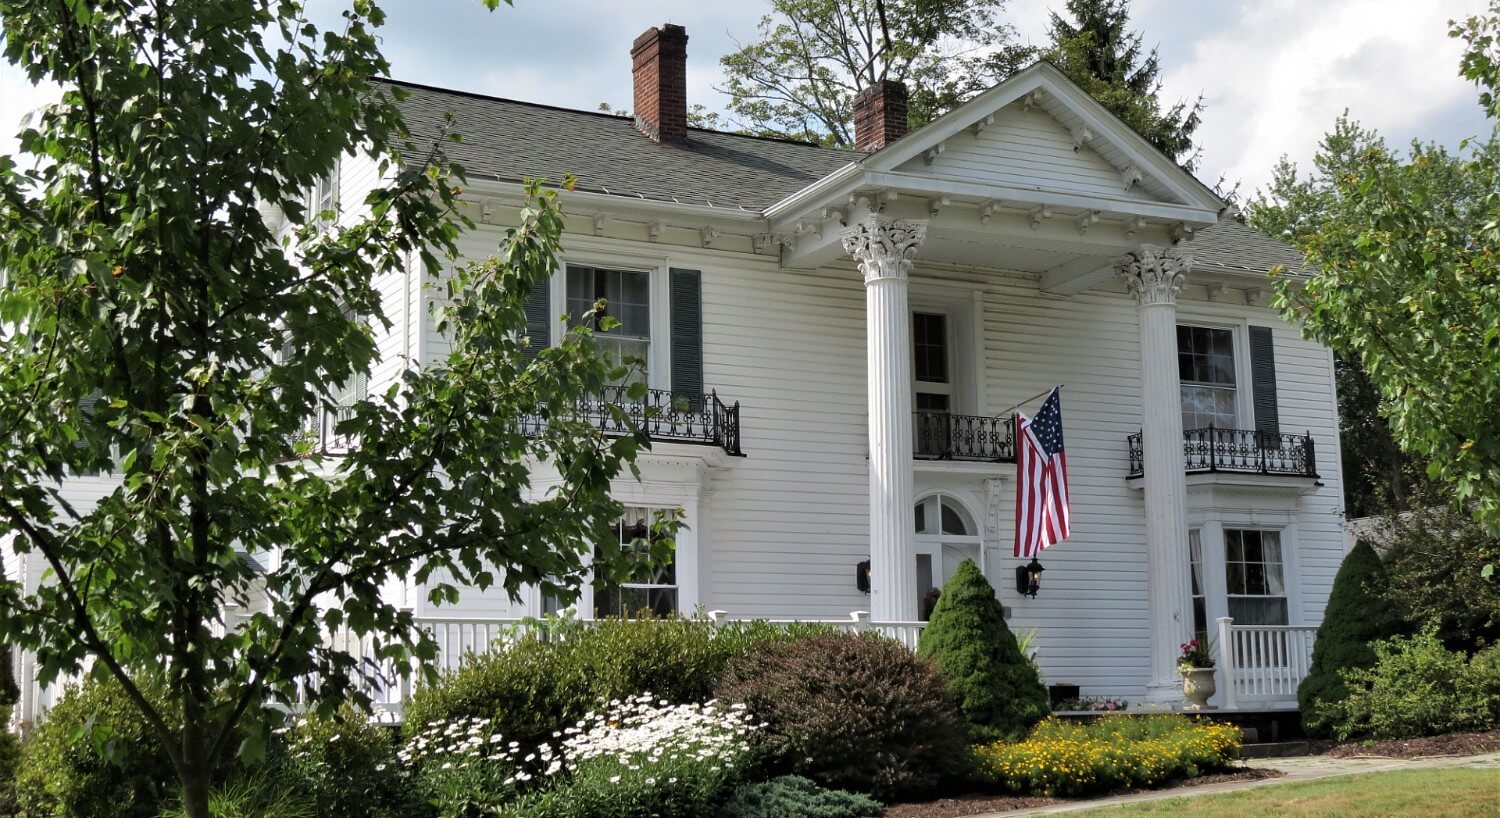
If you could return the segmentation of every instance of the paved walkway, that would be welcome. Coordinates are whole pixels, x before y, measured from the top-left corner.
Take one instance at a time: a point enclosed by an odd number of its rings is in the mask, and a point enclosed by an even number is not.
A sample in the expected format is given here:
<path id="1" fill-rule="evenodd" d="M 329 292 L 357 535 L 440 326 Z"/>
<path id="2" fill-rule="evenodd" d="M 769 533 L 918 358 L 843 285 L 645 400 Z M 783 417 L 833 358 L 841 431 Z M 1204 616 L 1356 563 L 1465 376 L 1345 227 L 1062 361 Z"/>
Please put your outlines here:
<path id="1" fill-rule="evenodd" d="M 1278 770 L 1285 774 L 1280 777 L 1250 781 L 1230 782 L 1150 791 L 1038 808 L 984 814 L 972 818 L 1005 818 L 1075 812 L 1119 805 L 1184 797 L 1193 797 L 1354 774 L 1416 769 L 1429 769 L 1463 767 L 1500 770 L 1500 752 L 1474 756 L 1446 756 L 1416 759 L 1371 758 L 1338 758 L 1323 756 L 1257 759 L 1246 762 L 1246 766 Z"/>

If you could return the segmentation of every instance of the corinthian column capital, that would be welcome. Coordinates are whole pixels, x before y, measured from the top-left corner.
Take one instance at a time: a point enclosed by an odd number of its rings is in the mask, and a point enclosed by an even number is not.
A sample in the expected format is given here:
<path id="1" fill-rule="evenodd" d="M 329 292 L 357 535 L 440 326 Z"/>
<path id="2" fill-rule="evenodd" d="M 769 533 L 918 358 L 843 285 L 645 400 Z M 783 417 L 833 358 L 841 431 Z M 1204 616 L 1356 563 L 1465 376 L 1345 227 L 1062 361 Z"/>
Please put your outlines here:
<path id="1" fill-rule="evenodd" d="M 1122 261 L 1119 272 L 1139 307 L 1175 304 L 1186 274 L 1193 267 L 1193 259 L 1189 256 L 1181 256 L 1175 248 L 1165 248 L 1150 244 L 1144 244 Z"/>
<path id="2" fill-rule="evenodd" d="M 878 279 L 891 278 L 906 279 L 911 269 L 913 256 L 925 238 L 926 224 L 888 218 L 872 212 L 843 232 L 842 243 L 845 250 L 858 263 L 867 283 Z"/>

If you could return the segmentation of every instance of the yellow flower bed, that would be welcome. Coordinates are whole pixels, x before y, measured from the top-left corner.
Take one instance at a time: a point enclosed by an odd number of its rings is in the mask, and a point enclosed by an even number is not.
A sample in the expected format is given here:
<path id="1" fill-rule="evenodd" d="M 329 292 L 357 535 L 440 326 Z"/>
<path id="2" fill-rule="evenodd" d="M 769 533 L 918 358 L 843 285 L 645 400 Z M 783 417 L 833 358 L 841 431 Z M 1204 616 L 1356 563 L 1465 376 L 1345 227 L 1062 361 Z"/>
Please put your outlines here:
<path id="1" fill-rule="evenodd" d="M 1012 791 L 1046 795 L 1078 795 L 1100 791 L 1155 786 L 1174 779 L 1195 777 L 1208 770 L 1225 766 L 1239 756 L 1240 736 L 1239 728 L 1174 715 L 1104 717 L 1089 725 L 1049 718 L 1037 726 L 1026 740 L 1016 743 L 997 742 L 975 748 L 979 773 L 987 783 Z"/>

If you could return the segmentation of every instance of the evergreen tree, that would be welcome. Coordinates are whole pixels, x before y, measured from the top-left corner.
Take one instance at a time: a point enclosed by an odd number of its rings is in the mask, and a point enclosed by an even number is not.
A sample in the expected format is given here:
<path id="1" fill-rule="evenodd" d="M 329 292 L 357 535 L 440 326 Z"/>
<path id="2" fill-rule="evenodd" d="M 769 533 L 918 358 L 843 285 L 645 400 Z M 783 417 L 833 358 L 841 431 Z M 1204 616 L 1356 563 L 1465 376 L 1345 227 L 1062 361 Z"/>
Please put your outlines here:
<path id="1" fill-rule="evenodd" d="M 1159 56 L 1155 48 L 1145 51 L 1141 32 L 1129 30 L 1129 0 L 1067 0 L 1067 17 L 1054 12 L 1051 17 L 1052 48 L 1045 55 L 1087 92 L 1169 157 L 1191 170 L 1196 164 L 1198 151 L 1191 136 L 1200 124 L 1203 107 L 1201 96 L 1190 104 L 1184 100 L 1165 110 L 1158 96 L 1161 89 Z"/>
<path id="2" fill-rule="evenodd" d="M 1019 737 L 1049 713 L 1047 692 L 1041 682 L 1036 668 L 1024 655 L 1004 619 L 1003 610 L 994 590 L 972 560 L 964 560 L 946 585 L 919 642 L 918 655 L 935 661 L 956 697 L 976 739 L 987 741 Z"/>
<path id="3" fill-rule="evenodd" d="M 1327 703 L 1344 699 L 1349 694 L 1340 676 L 1340 671 L 1374 666 L 1376 658 L 1370 643 L 1391 636 L 1398 628 L 1398 623 L 1381 593 L 1386 581 L 1384 568 L 1378 555 L 1368 544 L 1361 542 L 1346 556 L 1334 581 L 1322 623 L 1318 630 L 1309 674 L 1299 686 L 1298 697 L 1304 728 L 1311 736 L 1327 735 L 1328 725 L 1324 710 Z"/>

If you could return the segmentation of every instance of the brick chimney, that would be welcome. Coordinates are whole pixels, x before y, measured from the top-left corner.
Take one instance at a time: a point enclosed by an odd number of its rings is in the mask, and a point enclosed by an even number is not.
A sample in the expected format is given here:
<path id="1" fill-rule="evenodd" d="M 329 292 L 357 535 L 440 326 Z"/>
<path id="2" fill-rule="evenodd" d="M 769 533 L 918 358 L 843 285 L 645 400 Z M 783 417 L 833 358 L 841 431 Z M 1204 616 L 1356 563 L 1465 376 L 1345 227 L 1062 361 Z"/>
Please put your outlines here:
<path id="1" fill-rule="evenodd" d="M 688 37 L 683 26 L 666 24 L 658 28 L 651 28 L 635 39 L 631 53 L 633 65 L 635 127 L 654 141 L 665 144 L 683 145 L 687 139 L 686 50 Z"/>
<path id="2" fill-rule="evenodd" d="M 881 80 L 859 91 L 854 100 L 856 149 L 873 153 L 907 134 L 908 130 L 908 90 L 902 82 Z"/>

